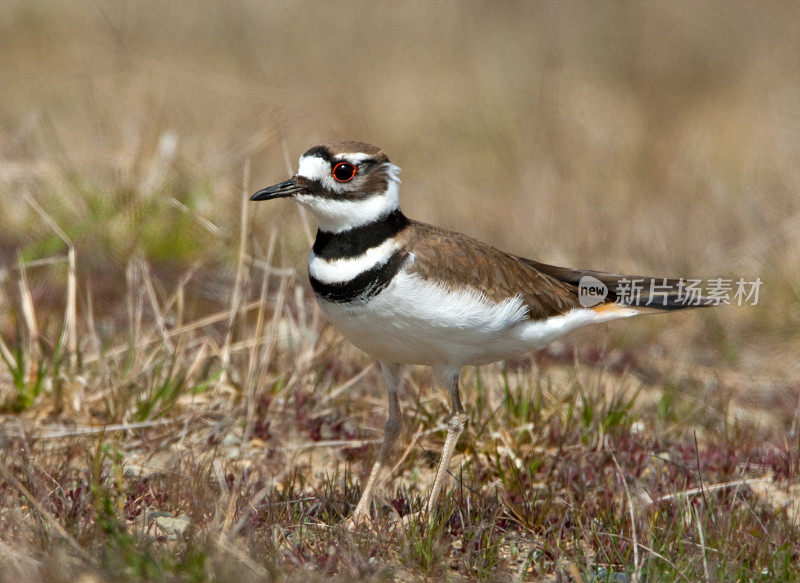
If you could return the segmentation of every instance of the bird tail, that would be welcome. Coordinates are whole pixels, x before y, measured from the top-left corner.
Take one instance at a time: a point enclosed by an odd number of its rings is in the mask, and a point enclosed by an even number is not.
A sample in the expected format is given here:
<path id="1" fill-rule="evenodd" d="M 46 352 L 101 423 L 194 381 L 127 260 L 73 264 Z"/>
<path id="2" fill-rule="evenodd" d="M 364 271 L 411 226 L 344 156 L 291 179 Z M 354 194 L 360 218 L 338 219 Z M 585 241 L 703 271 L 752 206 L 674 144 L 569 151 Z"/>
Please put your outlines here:
<path id="1" fill-rule="evenodd" d="M 658 312 L 710 306 L 714 303 L 707 297 L 697 285 L 701 280 L 694 280 L 671 278 L 658 278 L 634 275 L 613 274 L 599 271 L 564 268 L 541 263 L 527 259 L 522 259 L 525 263 L 559 281 L 575 286 L 582 305 L 598 310 L 628 310 L 635 309 L 636 313 Z"/>

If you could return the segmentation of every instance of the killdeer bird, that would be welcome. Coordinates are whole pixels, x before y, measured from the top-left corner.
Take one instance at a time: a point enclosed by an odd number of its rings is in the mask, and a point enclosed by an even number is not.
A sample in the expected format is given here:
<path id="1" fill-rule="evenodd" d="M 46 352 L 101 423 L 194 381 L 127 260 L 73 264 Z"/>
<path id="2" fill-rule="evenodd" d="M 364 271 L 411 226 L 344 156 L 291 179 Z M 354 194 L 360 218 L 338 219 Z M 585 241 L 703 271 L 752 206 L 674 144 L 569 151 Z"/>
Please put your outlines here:
<path id="1" fill-rule="evenodd" d="M 312 211 L 320 224 L 309 258 L 310 282 L 319 305 L 329 320 L 351 343 L 379 360 L 388 396 L 388 414 L 382 446 L 351 520 L 356 523 L 368 517 L 375 486 L 390 457 L 400 429 L 398 393 L 402 385 L 402 365 L 426 365 L 432 367 L 435 381 L 449 391 L 452 405 L 444 448 L 426 507 L 428 514 L 436 506 L 456 443 L 464 428 L 466 418 L 458 390 L 459 369 L 466 365 L 481 365 L 521 355 L 544 347 L 550 342 L 579 327 L 644 313 L 686 307 L 675 292 L 663 293 L 658 302 L 646 293 L 631 295 L 621 303 L 624 282 L 648 279 L 557 267 L 511 255 L 462 234 L 409 219 L 401 212 L 398 202 L 399 170 L 377 146 L 359 142 L 336 142 L 314 147 L 300 157 L 297 173 L 288 180 L 254 193 L 252 201 L 289 197 Z M 582 277 L 604 288 L 605 296 L 587 306 L 579 294 Z M 668 287 L 676 280 L 660 280 Z"/>

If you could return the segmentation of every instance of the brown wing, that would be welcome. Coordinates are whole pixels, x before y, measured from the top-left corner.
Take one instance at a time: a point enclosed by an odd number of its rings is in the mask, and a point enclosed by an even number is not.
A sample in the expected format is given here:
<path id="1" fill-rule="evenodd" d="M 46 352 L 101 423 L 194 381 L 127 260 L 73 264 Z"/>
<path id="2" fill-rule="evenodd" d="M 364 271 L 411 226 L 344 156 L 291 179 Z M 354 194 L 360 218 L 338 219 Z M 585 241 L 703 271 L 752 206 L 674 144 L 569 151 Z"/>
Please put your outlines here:
<path id="1" fill-rule="evenodd" d="M 562 281 L 537 269 L 519 258 L 459 233 L 414 221 L 402 234 L 406 243 L 412 246 L 415 260 L 408 270 L 426 279 L 444 283 L 455 280 L 479 289 L 489 298 L 498 302 L 520 294 L 529 309 L 529 317 L 534 320 L 544 319 L 580 307 L 576 285 Z"/>

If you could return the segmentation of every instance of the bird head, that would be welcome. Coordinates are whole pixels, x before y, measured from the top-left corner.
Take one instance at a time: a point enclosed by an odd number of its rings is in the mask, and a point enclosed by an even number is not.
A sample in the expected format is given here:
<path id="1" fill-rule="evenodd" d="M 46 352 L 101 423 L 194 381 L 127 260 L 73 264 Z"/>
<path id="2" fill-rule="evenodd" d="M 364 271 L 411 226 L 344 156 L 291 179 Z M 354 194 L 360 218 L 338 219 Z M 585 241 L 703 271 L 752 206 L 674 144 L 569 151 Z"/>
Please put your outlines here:
<path id="1" fill-rule="evenodd" d="M 341 232 L 379 219 L 398 209 L 398 176 L 400 169 L 389 161 L 385 153 L 378 147 L 361 142 L 347 141 L 320 145 L 310 149 L 300 157 L 297 173 L 288 180 L 258 191 L 250 199 L 256 201 L 288 197 L 303 205 L 316 215 L 322 230 L 330 232 Z"/>

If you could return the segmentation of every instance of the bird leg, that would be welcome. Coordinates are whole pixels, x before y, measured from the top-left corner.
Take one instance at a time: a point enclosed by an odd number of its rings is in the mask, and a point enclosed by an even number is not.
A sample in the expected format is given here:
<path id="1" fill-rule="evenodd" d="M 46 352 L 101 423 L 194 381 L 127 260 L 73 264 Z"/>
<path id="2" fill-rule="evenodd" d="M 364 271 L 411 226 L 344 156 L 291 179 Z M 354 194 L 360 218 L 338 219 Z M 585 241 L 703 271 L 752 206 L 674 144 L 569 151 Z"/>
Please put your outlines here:
<path id="1" fill-rule="evenodd" d="M 429 518 L 435 510 L 442 490 L 446 482 L 450 462 L 459 438 L 463 432 L 466 422 L 466 418 L 461 401 L 458 386 L 458 369 L 434 369 L 434 374 L 439 382 L 447 388 L 450 393 L 452 410 L 447 422 L 447 434 L 433 486 L 426 507 L 426 512 Z"/>
<path id="2" fill-rule="evenodd" d="M 381 362 L 381 368 L 388 397 L 388 419 L 385 426 L 385 435 L 377 459 L 374 463 L 360 499 L 352 516 L 348 522 L 352 526 L 369 519 L 370 509 L 375 487 L 379 480 L 383 470 L 388 463 L 392 455 L 395 443 L 400 432 L 401 424 L 398 393 L 402 385 L 402 369 L 400 365 Z"/>

